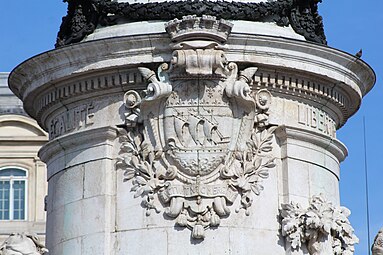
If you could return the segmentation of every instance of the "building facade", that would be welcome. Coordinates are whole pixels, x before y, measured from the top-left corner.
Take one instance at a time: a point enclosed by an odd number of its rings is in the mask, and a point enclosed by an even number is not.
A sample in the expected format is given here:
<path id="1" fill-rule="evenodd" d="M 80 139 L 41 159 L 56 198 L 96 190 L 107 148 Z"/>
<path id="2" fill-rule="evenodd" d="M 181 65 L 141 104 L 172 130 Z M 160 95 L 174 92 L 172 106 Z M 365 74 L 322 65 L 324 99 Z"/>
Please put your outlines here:
<path id="1" fill-rule="evenodd" d="M 19 232 L 23 232 L 36 233 L 44 242 L 45 238 L 45 230 L 46 214 L 44 210 L 44 199 L 47 193 L 46 166 L 39 158 L 37 154 L 42 145 L 46 143 L 48 139 L 46 132 L 41 129 L 34 120 L 27 115 L 23 110 L 22 103 L 11 91 L 8 87 L 8 73 L 0 73 L 0 243 L 12 233 Z"/>

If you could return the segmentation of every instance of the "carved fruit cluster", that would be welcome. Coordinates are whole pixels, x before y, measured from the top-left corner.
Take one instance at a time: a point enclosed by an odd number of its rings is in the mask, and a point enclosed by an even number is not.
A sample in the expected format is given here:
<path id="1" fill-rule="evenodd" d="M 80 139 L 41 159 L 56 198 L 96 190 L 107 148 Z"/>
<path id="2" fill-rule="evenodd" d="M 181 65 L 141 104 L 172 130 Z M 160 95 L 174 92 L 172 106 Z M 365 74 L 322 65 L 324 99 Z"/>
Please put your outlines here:
<path id="1" fill-rule="evenodd" d="M 302 247 L 302 243 L 306 244 L 310 254 L 323 254 L 346 255 L 350 255 L 354 254 L 354 245 L 359 242 L 358 238 L 355 236 L 354 231 L 348 219 L 350 212 L 347 208 L 333 206 L 332 203 L 327 201 L 321 195 L 312 197 L 309 207 L 303 210 L 300 205 L 296 203 L 284 204 L 281 211 L 282 221 L 282 235 L 285 236 L 293 249 L 298 249 Z"/>

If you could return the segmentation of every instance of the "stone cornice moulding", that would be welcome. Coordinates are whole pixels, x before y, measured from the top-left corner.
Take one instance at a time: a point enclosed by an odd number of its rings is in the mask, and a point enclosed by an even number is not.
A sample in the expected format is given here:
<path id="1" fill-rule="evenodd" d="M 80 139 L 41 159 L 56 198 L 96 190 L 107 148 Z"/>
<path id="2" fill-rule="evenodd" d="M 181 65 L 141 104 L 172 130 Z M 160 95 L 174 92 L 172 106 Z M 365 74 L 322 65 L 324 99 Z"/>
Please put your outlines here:
<path id="1" fill-rule="evenodd" d="M 339 129 L 347 120 L 359 107 L 358 101 L 356 102 L 352 100 L 350 95 L 355 95 L 352 90 L 345 90 L 345 88 L 332 83 L 314 75 L 309 76 L 303 73 L 295 72 L 291 70 L 285 70 L 261 69 L 261 67 L 254 77 L 254 86 L 259 89 L 266 88 L 272 92 L 274 96 L 291 100 L 295 100 L 322 109 L 327 109 L 326 112 L 331 115 L 332 119 L 336 122 Z"/>
<path id="2" fill-rule="evenodd" d="M 38 155 L 42 161 L 46 163 L 50 160 L 55 160 L 56 156 L 64 151 L 68 152 L 67 150 L 75 148 L 82 145 L 86 144 L 90 147 L 94 145 L 108 144 L 112 147 L 117 136 L 117 127 L 106 126 L 106 127 L 97 128 L 81 131 L 74 133 L 64 135 L 49 142 L 44 145 L 39 151 Z M 48 168 L 47 177 L 48 179 L 59 171 L 55 171 L 50 172 Z M 106 154 L 104 158 L 109 157 Z M 60 171 L 66 170 L 65 169 L 61 169 Z"/>
<path id="3" fill-rule="evenodd" d="M 299 101 L 327 111 L 340 127 L 357 106 L 351 104 L 352 102 L 345 92 L 340 88 L 334 88 L 334 85 L 327 85 L 327 80 L 301 76 L 299 74 L 286 71 L 277 71 L 270 69 L 259 69 L 254 77 L 253 86 L 257 89 L 265 88 L 270 90 L 274 96 Z M 36 115 L 43 127 L 47 126 L 46 121 L 62 106 L 68 107 L 68 105 L 79 101 L 79 100 L 95 98 L 99 96 L 105 96 L 105 88 L 110 95 L 131 89 L 144 89 L 144 83 L 141 75 L 135 68 L 129 69 L 108 70 L 110 72 L 101 72 L 96 75 L 89 75 L 58 84 L 54 87 L 46 90 L 44 94 L 36 97 L 33 106 L 36 111 Z"/>
<path id="4" fill-rule="evenodd" d="M 53 157 L 58 153 L 59 153 L 63 150 L 66 150 L 85 143 L 86 142 L 93 145 L 110 141 L 114 141 L 117 136 L 117 128 L 109 126 L 98 128 L 88 130 L 80 131 L 73 134 L 64 135 L 58 138 L 47 143 L 40 149 L 39 154 L 40 159 L 44 162 L 49 159 Z M 90 134 L 92 134 L 93 139 L 89 139 Z"/>
<path id="5" fill-rule="evenodd" d="M 171 51 L 169 45 L 171 40 L 163 35 L 152 35 L 148 36 L 133 36 L 99 40 L 68 46 L 58 49 L 54 49 L 35 56 L 23 62 L 15 68 L 8 78 L 10 87 L 14 94 L 23 100 L 31 93 L 36 93 L 36 90 L 42 90 L 64 80 L 77 78 L 76 76 L 95 72 L 99 73 L 103 69 L 114 67 L 125 67 L 131 65 L 146 63 L 159 63 L 164 61 L 164 57 L 169 61 L 171 57 Z M 155 48 L 152 45 L 152 41 L 160 42 Z M 31 76 L 29 71 L 34 71 Z M 163 45 L 163 48 L 158 47 Z"/>
<path id="6" fill-rule="evenodd" d="M 300 129 L 295 127 L 285 126 L 280 126 L 276 131 L 276 133 L 280 139 L 284 140 L 289 139 L 294 139 L 314 144 L 329 151 L 331 153 L 341 162 L 347 157 L 348 153 L 347 147 L 343 143 L 337 139 L 334 139 L 324 135 L 311 131 Z"/>
<path id="7" fill-rule="evenodd" d="M 277 137 L 281 142 L 281 147 L 290 139 L 301 141 L 305 141 L 305 142 L 313 144 L 326 150 L 330 153 L 336 158 L 339 163 L 343 161 L 348 155 L 348 151 L 346 147 L 343 143 L 336 139 L 331 138 L 325 135 L 322 135 L 315 132 L 301 129 L 294 127 L 286 126 L 282 125 L 277 129 L 275 133 Z M 329 169 L 327 169 L 335 175 L 339 180 L 339 171 L 337 174 Z"/>
<path id="8" fill-rule="evenodd" d="M 282 68 L 293 69 L 307 73 L 309 73 L 331 79 L 338 83 L 342 82 L 357 92 L 359 96 L 363 96 L 371 90 L 376 80 L 376 74 L 369 65 L 359 58 L 346 52 L 330 47 L 297 40 L 268 36 L 239 34 L 230 38 L 230 50 L 227 57 L 233 61 L 252 62 L 259 64 L 265 64 Z M 242 41 L 246 41 L 245 46 Z M 286 61 L 281 62 L 281 58 Z"/>
<path id="9" fill-rule="evenodd" d="M 64 47 L 38 55 L 24 62 L 14 69 L 9 78 L 9 83 L 12 90 L 19 98 L 23 99 L 26 108 L 31 116 L 35 117 L 39 109 L 34 108 L 36 95 L 55 89 L 62 84 L 83 76 L 90 76 L 96 72 L 104 70 L 128 68 L 138 64 L 153 63 L 159 63 L 170 61 L 171 56 L 170 41 L 165 35 L 149 35 L 147 36 L 130 36 L 92 41 Z M 232 34 L 228 41 L 229 48 L 227 55 L 228 61 L 232 61 L 246 65 L 253 64 L 270 68 L 289 70 L 309 76 L 315 76 L 335 85 L 347 93 L 354 105 L 346 117 L 351 116 L 358 108 L 362 97 L 371 89 L 375 82 L 375 73 L 365 62 L 347 53 L 325 46 L 302 41 L 266 36 Z M 152 44 L 161 45 L 160 47 L 153 48 Z M 246 39 L 246 46 L 240 45 Z"/>
<path id="10" fill-rule="evenodd" d="M 9 137 L 0 137 L 0 143 L 1 141 L 2 145 L 11 144 L 15 146 L 17 146 L 18 142 L 20 145 L 31 146 L 36 145 L 36 146 L 45 144 L 48 140 L 48 138 L 44 136 L 31 137 L 27 136 L 11 136 Z"/>
<path id="11" fill-rule="evenodd" d="M 25 152 L 21 153 L 16 151 L 10 152 L 8 149 L 6 152 L 2 151 L 0 151 L 0 157 L 3 158 L 8 158 L 12 164 L 16 160 L 25 160 L 26 158 L 31 160 L 37 157 L 37 153 L 38 149 L 43 145 L 41 144 L 35 146 L 36 149 L 32 151 L 32 150 Z"/>
<path id="12" fill-rule="evenodd" d="M 227 53 L 228 60 L 238 62 L 248 62 L 271 65 L 299 70 L 322 74 L 336 81 L 342 81 L 350 86 L 360 94 L 364 95 L 372 88 L 375 81 L 375 73 L 367 63 L 351 54 L 327 46 L 296 40 L 269 36 L 237 34 L 232 33 L 229 40 L 230 49 Z M 53 80 L 60 80 L 71 74 L 75 74 L 113 66 L 123 66 L 136 64 L 169 61 L 171 50 L 169 46 L 170 41 L 165 34 L 158 35 L 127 36 L 97 40 L 69 46 L 46 52 L 26 60 L 14 69 L 8 80 L 13 83 L 25 84 L 25 77 L 20 77 L 23 73 L 22 69 L 32 68 L 34 74 L 33 78 L 37 79 L 36 84 L 48 84 Z M 18 97 L 25 92 L 24 84 L 19 87 L 11 88 Z M 285 60 L 289 60 L 288 64 L 279 62 L 281 57 Z M 155 48 L 151 45 L 156 41 L 160 42 Z M 49 80 L 45 73 L 50 73 Z M 246 46 L 241 42 L 246 41 Z M 33 90 L 33 85 L 28 90 Z M 139 55 L 139 59 L 134 57 Z"/>
<path id="13" fill-rule="evenodd" d="M 26 169 L 28 170 L 28 175 L 30 172 L 30 170 L 34 171 L 35 169 L 35 165 L 32 163 L 27 162 L 23 160 L 15 160 L 13 159 L 9 161 L 11 162 L 2 161 L 0 164 L 0 168 L 9 167 L 16 167 Z M 4 229 L 3 226 L 4 222 L 5 223 L 10 221 L 3 221 L 2 224 L 2 230 Z M 23 158 L 25 159 L 25 155 Z M 1 152 L 0 154 L 1 156 Z"/>
<path id="14" fill-rule="evenodd" d="M 268 36 L 238 35 L 232 34 L 229 40 L 230 50 L 227 54 L 230 61 L 243 62 L 250 62 L 260 64 L 266 64 L 300 70 L 305 72 L 314 70 L 314 73 L 322 73 L 328 77 L 337 81 L 351 82 L 352 88 L 362 95 L 366 94 L 372 87 L 375 81 L 375 74 L 368 64 L 352 55 L 330 47 L 296 40 Z M 113 66 L 123 66 L 137 64 L 144 62 L 146 57 L 147 62 L 161 62 L 170 60 L 170 47 L 165 45 L 161 48 L 151 46 L 150 41 L 157 40 L 170 44 L 170 40 L 163 35 L 151 35 L 147 36 L 128 36 L 119 38 L 103 39 L 65 47 L 40 54 L 20 64 L 11 74 L 9 80 L 12 84 L 18 81 L 25 85 L 26 77 L 19 77 L 23 73 L 22 69 L 32 68 L 34 72 L 33 78 L 38 79 L 35 83 L 48 85 L 50 81 L 65 78 L 69 74 L 75 74 Z M 26 91 L 23 84 L 19 87 L 11 88 L 17 96 Z M 140 59 L 127 59 L 125 58 L 140 55 Z M 280 57 L 290 62 L 280 64 Z M 139 49 L 131 47 L 140 44 L 143 48 Z M 247 40 L 246 46 L 242 45 L 243 40 Z M 49 80 L 45 73 L 50 74 Z M 33 85 L 26 90 L 31 90 Z"/>
<path id="15" fill-rule="evenodd" d="M 0 126 L 4 126 L 8 123 L 18 123 L 14 125 L 21 126 L 26 129 L 31 129 L 30 131 L 35 133 L 37 135 L 35 136 L 25 136 L 25 138 L 32 139 L 44 139 L 44 137 L 46 142 L 48 139 L 48 135 L 36 122 L 36 121 L 27 116 L 11 114 L 7 114 L 3 115 L 0 115 Z M 6 135 L 0 134 L 0 140 L 8 136 Z M 20 135 L 16 137 L 20 138 Z"/>

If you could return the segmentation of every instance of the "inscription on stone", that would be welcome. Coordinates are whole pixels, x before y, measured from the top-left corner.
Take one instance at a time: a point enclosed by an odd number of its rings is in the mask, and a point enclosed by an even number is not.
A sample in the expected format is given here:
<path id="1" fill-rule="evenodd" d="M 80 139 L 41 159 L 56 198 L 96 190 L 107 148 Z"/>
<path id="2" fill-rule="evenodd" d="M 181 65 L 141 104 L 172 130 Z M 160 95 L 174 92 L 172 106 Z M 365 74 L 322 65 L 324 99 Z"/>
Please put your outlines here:
<path id="1" fill-rule="evenodd" d="M 81 105 L 74 108 L 70 109 L 54 118 L 51 122 L 49 126 L 49 136 L 51 140 L 58 137 L 71 131 L 79 129 L 85 127 L 94 123 L 94 111 L 95 107 L 93 102 Z"/>
<path id="2" fill-rule="evenodd" d="M 335 122 L 331 119 L 329 115 L 322 111 L 316 108 L 308 106 L 309 105 L 299 104 L 298 107 L 298 123 L 302 125 L 306 126 L 321 132 L 334 138 L 335 138 L 336 134 L 336 126 Z"/>
<path id="3" fill-rule="evenodd" d="M 174 197 L 191 197 L 198 196 L 214 198 L 215 197 L 222 196 L 226 197 L 229 201 L 233 202 L 237 196 L 237 193 L 226 185 L 174 185 L 166 189 L 166 193 L 162 194 L 164 199 Z"/>

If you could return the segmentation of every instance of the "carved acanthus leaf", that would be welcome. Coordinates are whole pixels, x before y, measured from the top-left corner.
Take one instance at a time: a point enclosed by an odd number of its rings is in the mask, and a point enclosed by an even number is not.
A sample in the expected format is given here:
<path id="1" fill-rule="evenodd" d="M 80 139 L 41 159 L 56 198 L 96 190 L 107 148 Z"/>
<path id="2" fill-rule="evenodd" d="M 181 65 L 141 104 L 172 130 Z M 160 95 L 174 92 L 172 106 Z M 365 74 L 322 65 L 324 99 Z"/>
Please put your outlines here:
<path id="1" fill-rule="evenodd" d="M 298 204 L 293 202 L 289 204 L 283 204 L 281 212 L 282 222 L 282 235 L 286 237 L 287 242 L 291 245 L 292 249 L 299 249 L 304 242 L 307 246 L 308 250 L 311 255 L 323 255 L 327 254 L 342 255 L 350 255 L 354 254 L 354 245 L 360 241 L 355 235 L 354 231 L 348 219 L 350 212 L 346 207 L 337 207 L 323 198 L 323 194 L 312 198 L 308 208 L 304 209 Z"/>

